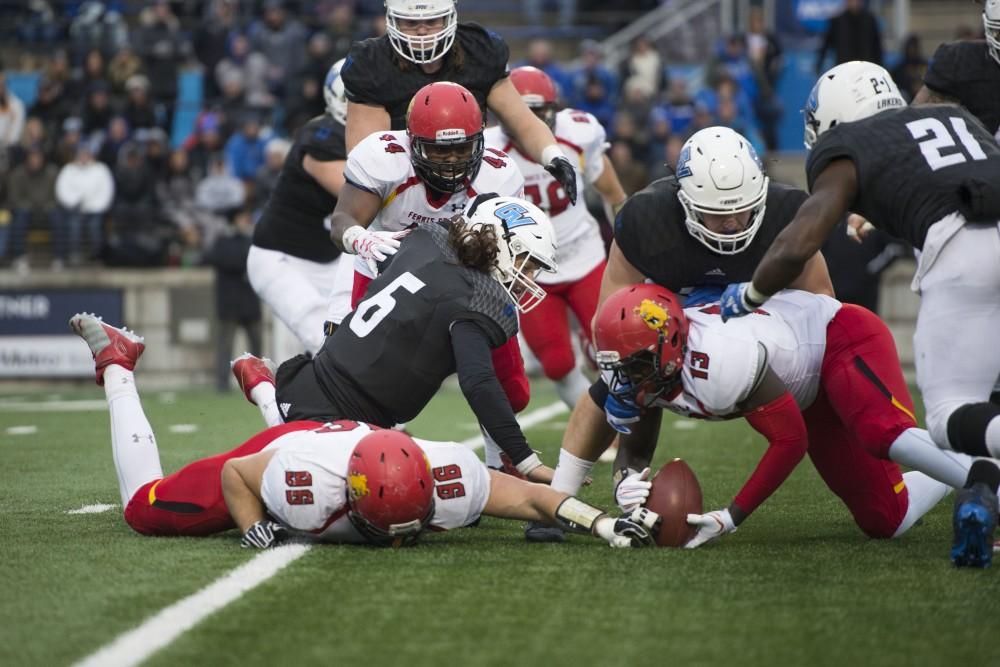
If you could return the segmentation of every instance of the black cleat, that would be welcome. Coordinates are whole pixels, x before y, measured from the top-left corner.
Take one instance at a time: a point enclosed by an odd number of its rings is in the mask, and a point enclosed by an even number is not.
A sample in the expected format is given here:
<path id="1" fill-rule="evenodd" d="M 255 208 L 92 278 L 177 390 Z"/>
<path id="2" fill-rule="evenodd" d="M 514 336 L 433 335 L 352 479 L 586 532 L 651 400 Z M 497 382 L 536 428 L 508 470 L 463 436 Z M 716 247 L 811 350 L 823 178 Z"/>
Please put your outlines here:
<path id="1" fill-rule="evenodd" d="M 991 566 L 993 547 L 993 537 L 998 521 L 998 497 L 985 484 L 977 483 L 968 488 L 960 489 L 956 495 L 953 519 L 954 537 L 950 560 L 958 567 L 969 567 L 986 568 Z"/>

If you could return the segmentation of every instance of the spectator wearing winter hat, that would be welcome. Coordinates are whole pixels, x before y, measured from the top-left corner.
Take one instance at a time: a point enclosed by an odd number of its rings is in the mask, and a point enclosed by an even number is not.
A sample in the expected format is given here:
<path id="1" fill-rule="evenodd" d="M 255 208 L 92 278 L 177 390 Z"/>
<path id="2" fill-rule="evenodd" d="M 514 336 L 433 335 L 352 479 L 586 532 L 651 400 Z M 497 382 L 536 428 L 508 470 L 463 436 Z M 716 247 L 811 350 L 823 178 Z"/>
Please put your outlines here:
<path id="1" fill-rule="evenodd" d="M 38 92 L 35 102 L 29 110 L 28 115 L 39 118 L 45 126 L 47 134 L 52 138 L 59 135 L 63 121 L 69 116 L 70 111 L 67 97 L 64 93 L 64 87 L 62 83 L 56 80 L 46 78 L 42 78 L 39 83 Z"/>
<path id="2" fill-rule="evenodd" d="M 257 211 L 267 202 L 275 188 L 286 157 L 291 147 L 291 143 L 287 139 L 279 138 L 273 138 L 265 145 L 265 162 L 258 170 L 255 176 L 253 192 L 253 206 Z"/>
<path id="3" fill-rule="evenodd" d="M 253 113 L 246 113 L 242 119 L 239 131 L 233 134 L 227 142 L 225 148 L 226 161 L 228 170 L 235 176 L 248 184 L 252 184 L 258 170 L 265 162 L 264 151 L 269 137 L 262 136 L 260 119 Z"/>
<path id="4" fill-rule="evenodd" d="M 90 141 L 79 143 L 75 159 L 60 170 L 55 187 L 56 198 L 64 213 L 61 222 L 61 228 L 55 236 L 54 252 L 58 265 L 68 260 L 76 262 L 81 258 L 83 231 L 87 232 L 89 256 L 93 258 L 99 255 L 103 241 L 103 229 L 104 215 L 109 209 L 114 198 L 115 186 L 113 175 L 108 167 L 95 159 L 96 146 Z"/>
<path id="5" fill-rule="evenodd" d="M 188 153 L 191 171 L 196 180 L 200 180 L 209 173 L 211 164 L 216 157 L 221 155 L 223 147 L 222 120 L 219 113 L 210 111 L 201 113 L 196 120 L 194 133 L 185 140 L 183 146 Z"/>
<path id="6" fill-rule="evenodd" d="M 127 100 L 124 110 L 124 115 L 132 129 L 150 128 L 158 126 L 157 115 L 152 101 L 149 94 L 150 86 L 149 80 L 145 75 L 136 74 L 129 78 L 125 85 Z"/>
<path id="7" fill-rule="evenodd" d="M 62 131 L 59 139 L 55 147 L 55 153 L 54 155 L 56 164 L 61 167 L 75 160 L 78 150 L 79 145 L 82 141 L 83 122 L 78 116 L 72 116 L 65 119 L 60 127 Z"/>
<path id="8" fill-rule="evenodd" d="M 97 156 L 98 159 L 112 169 L 116 166 L 120 149 L 130 137 L 130 127 L 128 122 L 123 115 L 116 115 L 111 120 L 108 126 L 108 130 Z"/>
<path id="9" fill-rule="evenodd" d="M 89 135 L 95 132 L 103 132 L 108 126 L 114 114 L 110 102 L 108 86 L 106 82 L 101 81 L 93 83 L 88 91 L 85 105 L 82 112 L 83 128 L 84 134 Z"/>

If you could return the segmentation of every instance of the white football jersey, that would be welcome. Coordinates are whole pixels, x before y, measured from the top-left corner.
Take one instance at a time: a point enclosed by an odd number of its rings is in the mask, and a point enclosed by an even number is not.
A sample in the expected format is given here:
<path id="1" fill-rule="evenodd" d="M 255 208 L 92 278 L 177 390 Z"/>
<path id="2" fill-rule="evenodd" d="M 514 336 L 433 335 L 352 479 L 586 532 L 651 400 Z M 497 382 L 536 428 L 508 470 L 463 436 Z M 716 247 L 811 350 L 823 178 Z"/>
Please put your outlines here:
<path id="1" fill-rule="evenodd" d="M 784 383 L 801 409 L 809 408 L 817 395 L 828 325 L 841 307 L 840 302 L 832 298 L 798 290 L 784 290 L 773 297 L 761 308 L 747 316 L 722 322 L 717 303 L 684 309 L 690 324 L 682 376 L 682 392 L 672 400 L 660 400 L 656 405 L 686 416 L 710 419 L 727 419 L 741 416 L 737 406 L 748 398 L 754 387 L 762 360 L 760 345 L 766 350 L 766 363 Z"/>
<path id="2" fill-rule="evenodd" d="M 500 126 L 488 128 L 485 133 L 487 147 L 501 150 L 512 158 L 524 177 L 524 195 L 549 215 L 556 231 L 558 272 L 539 274 L 537 281 L 541 284 L 555 284 L 579 280 L 592 271 L 606 256 L 597 221 L 589 213 L 583 196 L 585 185 L 593 183 L 603 173 L 606 132 L 595 117 L 586 112 L 566 108 L 555 115 L 554 133 L 560 148 L 577 170 L 577 204 L 571 204 L 560 183 L 539 164 L 519 151 Z"/>
<path id="3" fill-rule="evenodd" d="M 432 201 L 429 191 L 414 170 L 410 156 L 410 140 L 405 132 L 382 132 L 371 133 L 349 153 L 345 169 L 345 178 L 348 183 L 379 196 L 382 202 L 381 209 L 369 228 L 375 231 L 399 231 L 414 223 L 448 220 L 465 209 L 470 199 L 479 194 L 496 193 L 502 196 L 523 197 L 524 180 L 517 167 L 508 155 L 496 149 L 486 150 L 478 173 L 469 188 L 438 201 Z M 355 263 L 356 270 L 367 276 L 372 277 L 366 263 L 358 258 Z"/>
<path id="4" fill-rule="evenodd" d="M 264 470 L 261 486 L 261 495 L 268 513 L 276 520 L 304 536 L 321 541 L 344 543 L 364 543 L 365 539 L 353 526 L 347 516 L 347 473 L 349 457 L 358 441 L 373 430 L 368 425 L 349 422 L 334 422 L 309 430 L 294 431 L 278 437 L 264 449 L 278 449 Z M 428 457 L 435 484 L 435 507 L 430 530 L 448 530 L 467 526 L 479 518 L 489 497 L 490 480 L 487 468 L 471 450 L 457 443 L 414 439 Z"/>

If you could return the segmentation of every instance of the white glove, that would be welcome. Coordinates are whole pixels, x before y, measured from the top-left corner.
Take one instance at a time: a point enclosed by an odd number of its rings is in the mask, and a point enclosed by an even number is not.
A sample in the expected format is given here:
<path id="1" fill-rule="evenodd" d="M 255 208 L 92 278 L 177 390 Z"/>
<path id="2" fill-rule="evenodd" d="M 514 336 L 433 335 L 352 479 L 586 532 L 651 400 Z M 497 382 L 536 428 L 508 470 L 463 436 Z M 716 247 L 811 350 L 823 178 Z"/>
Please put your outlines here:
<path id="1" fill-rule="evenodd" d="M 373 275 L 378 275 L 377 262 L 384 261 L 387 257 L 395 254 L 400 245 L 400 240 L 406 235 L 408 231 L 396 232 L 372 231 L 356 224 L 348 229 L 343 233 L 342 242 L 345 250 L 362 258 L 366 263 Z"/>
<path id="2" fill-rule="evenodd" d="M 595 533 L 606 540 L 611 548 L 639 548 L 645 546 L 652 546 L 655 542 L 655 535 L 661 521 L 660 516 L 651 510 L 639 507 L 630 513 L 616 519 L 611 517 L 602 516 L 595 525 Z"/>
<path id="3" fill-rule="evenodd" d="M 640 472 L 629 470 L 629 474 L 622 479 L 616 487 L 615 492 L 616 501 L 623 513 L 627 514 L 644 504 L 649 495 L 651 487 L 651 482 L 647 481 L 650 471 L 648 467 Z"/>
<path id="4" fill-rule="evenodd" d="M 698 533 L 683 546 L 687 549 L 693 549 L 722 536 L 737 530 L 728 509 L 722 509 L 703 514 L 687 514 L 687 524 L 698 527 Z"/>

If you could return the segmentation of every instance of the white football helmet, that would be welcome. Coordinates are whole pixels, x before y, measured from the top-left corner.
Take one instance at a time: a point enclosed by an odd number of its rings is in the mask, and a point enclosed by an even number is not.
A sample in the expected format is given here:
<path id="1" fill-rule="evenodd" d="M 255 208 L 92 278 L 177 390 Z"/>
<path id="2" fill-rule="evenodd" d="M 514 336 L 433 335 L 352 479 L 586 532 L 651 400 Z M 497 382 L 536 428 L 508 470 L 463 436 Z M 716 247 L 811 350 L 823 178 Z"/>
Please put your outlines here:
<path id="1" fill-rule="evenodd" d="M 342 124 L 346 125 L 347 117 L 347 102 L 344 83 L 341 77 L 341 69 L 346 59 L 340 59 L 332 65 L 326 76 L 323 90 L 327 113 L 335 120 Z"/>
<path id="2" fill-rule="evenodd" d="M 716 126 L 703 129 L 691 136 L 683 146 L 678 159 L 676 174 L 680 186 L 678 197 L 685 211 L 687 231 L 716 254 L 730 255 L 740 253 L 750 244 L 761 226 L 765 213 L 769 179 L 763 172 L 759 158 L 748 140 L 730 128 Z M 714 232 L 704 224 L 703 214 L 722 215 L 741 213 L 751 211 L 746 227 L 738 233 L 730 234 Z"/>
<path id="3" fill-rule="evenodd" d="M 984 4 L 983 19 L 985 36 L 990 54 L 1000 65 L 1000 0 L 985 0 Z"/>
<path id="4" fill-rule="evenodd" d="M 822 75 L 813 87 L 803 111 L 805 124 L 804 141 L 807 149 L 811 149 L 821 134 L 838 124 L 860 120 L 886 110 L 906 107 L 906 103 L 888 71 L 876 64 L 864 61 L 850 61 L 833 67 Z"/>
<path id="5" fill-rule="evenodd" d="M 454 43 L 457 26 L 457 13 L 455 0 L 385 0 L 387 33 L 394 50 L 403 58 L 418 65 L 430 63 L 444 56 Z M 444 27 L 437 32 L 420 36 L 406 34 L 401 31 L 397 22 L 401 20 L 423 21 L 444 18 Z"/>
<path id="6" fill-rule="evenodd" d="M 555 235 L 550 219 L 543 211 L 530 202 L 514 197 L 490 195 L 481 195 L 472 201 L 466 212 L 467 223 L 472 229 L 488 225 L 493 226 L 500 241 L 500 247 L 492 275 L 501 283 L 520 312 L 525 313 L 537 306 L 547 294 L 534 280 L 536 271 L 525 272 L 525 265 L 532 260 L 541 270 L 554 273 L 557 269 Z"/>

